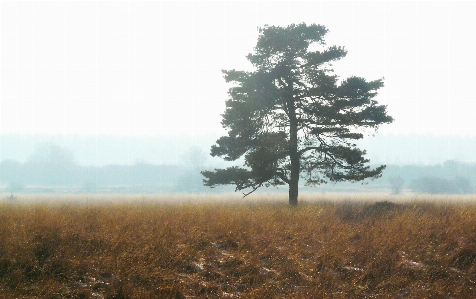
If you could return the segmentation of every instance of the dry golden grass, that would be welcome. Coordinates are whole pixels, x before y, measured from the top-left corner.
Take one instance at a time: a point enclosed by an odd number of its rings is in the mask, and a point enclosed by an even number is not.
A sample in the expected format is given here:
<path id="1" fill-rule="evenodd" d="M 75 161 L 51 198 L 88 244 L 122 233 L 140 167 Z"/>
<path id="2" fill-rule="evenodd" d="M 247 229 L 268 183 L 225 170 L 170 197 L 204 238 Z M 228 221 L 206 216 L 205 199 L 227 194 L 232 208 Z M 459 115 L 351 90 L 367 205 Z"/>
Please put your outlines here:
<path id="1" fill-rule="evenodd" d="M 290 209 L 283 197 L 269 196 L 251 200 L 227 201 L 224 197 L 211 200 L 201 197 L 140 197 L 109 196 L 99 197 L 21 198 L 16 202 L 0 202 L 0 298 L 378 298 L 476 298 L 476 207 L 471 198 L 414 198 L 379 196 L 365 197 L 324 195 L 303 197 L 300 206 Z"/>

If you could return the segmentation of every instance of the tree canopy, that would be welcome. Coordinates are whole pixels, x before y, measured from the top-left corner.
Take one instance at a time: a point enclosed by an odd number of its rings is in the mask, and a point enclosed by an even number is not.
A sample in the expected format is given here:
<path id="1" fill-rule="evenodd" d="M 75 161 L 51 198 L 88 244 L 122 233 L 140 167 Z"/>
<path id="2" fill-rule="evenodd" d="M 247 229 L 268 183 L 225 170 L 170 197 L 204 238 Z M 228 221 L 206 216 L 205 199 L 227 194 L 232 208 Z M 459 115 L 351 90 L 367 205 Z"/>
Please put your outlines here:
<path id="1" fill-rule="evenodd" d="M 368 81 L 363 78 L 354 76 L 341 80 L 334 73 L 331 63 L 344 58 L 347 52 L 343 47 L 326 46 L 324 37 L 328 30 L 320 25 L 303 23 L 286 27 L 266 26 L 260 29 L 257 43 L 253 53 L 246 56 L 256 70 L 250 72 L 234 70 L 223 70 L 225 81 L 234 85 L 230 89 L 222 124 L 229 134 L 218 139 L 211 149 L 211 155 L 221 157 L 228 162 L 244 158 L 243 168 L 235 166 L 211 171 L 202 171 L 205 185 L 212 187 L 224 184 L 236 185 L 236 190 L 248 190 L 245 196 L 263 186 L 289 185 L 289 201 L 291 205 L 297 205 L 299 180 L 303 178 L 308 185 L 342 181 L 359 181 L 369 178 L 376 178 L 381 175 L 384 165 L 372 169 L 368 164 L 369 160 L 364 157 L 367 152 L 358 148 L 352 141 L 360 139 L 370 130 L 374 131 L 382 124 L 394 121 L 387 113 L 385 105 L 379 105 L 374 99 L 383 84 L 383 79 Z"/>

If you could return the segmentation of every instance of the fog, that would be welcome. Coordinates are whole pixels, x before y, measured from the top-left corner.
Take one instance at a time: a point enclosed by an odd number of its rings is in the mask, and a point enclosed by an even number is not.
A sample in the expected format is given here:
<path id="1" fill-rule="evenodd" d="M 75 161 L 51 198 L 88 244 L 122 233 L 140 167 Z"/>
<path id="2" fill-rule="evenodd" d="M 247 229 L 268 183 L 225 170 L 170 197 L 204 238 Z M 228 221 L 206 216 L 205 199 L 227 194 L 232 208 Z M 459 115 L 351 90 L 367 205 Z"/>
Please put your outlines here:
<path id="1" fill-rule="evenodd" d="M 372 164 L 384 164 L 395 166 L 441 167 L 443 175 L 445 161 L 456 161 L 469 167 L 476 162 L 476 120 L 472 109 L 475 93 L 476 43 L 472 37 L 476 35 L 476 2 L 433 1 L 406 1 L 352 2 L 330 1 L 284 2 L 262 1 L 247 2 L 121 1 L 0 1 L 0 163 L 3 188 L 10 184 L 29 185 L 42 180 L 30 178 L 28 183 L 6 178 L 5 169 L 30 169 L 42 148 L 55 148 L 69 157 L 69 169 L 62 169 L 54 176 L 69 173 L 69 181 L 41 182 L 45 184 L 87 188 L 102 174 L 121 170 L 124 176 L 108 182 L 123 186 L 133 173 L 145 179 L 134 181 L 130 185 L 152 184 L 153 174 L 168 167 L 175 181 L 169 182 L 162 178 L 160 184 L 146 190 L 177 190 L 169 184 L 181 185 L 193 172 L 193 187 L 200 184 L 199 168 L 222 167 L 223 161 L 208 156 L 210 147 L 218 137 L 226 133 L 220 124 L 229 85 L 225 84 L 221 69 L 251 70 L 245 55 L 253 51 L 259 28 L 266 24 L 280 26 L 303 22 L 322 24 L 329 30 L 326 39 L 327 45 L 344 46 L 349 55 L 332 66 L 341 79 L 353 75 L 372 80 L 384 78 L 385 85 L 375 100 L 385 105 L 394 122 L 379 129 L 379 133 L 360 142 Z M 388 187 L 388 178 L 383 177 L 380 182 Z"/>
<path id="2" fill-rule="evenodd" d="M 16 160 L 22 162 L 26 161 L 34 152 L 37 148 L 47 144 L 54 144 L 72 151 L 74 155 L 75 162 L 83 166 L 102 166 L 111 164 L 130 165 L 140 162 L 146 162 L 152 164 L 184 164 L 187 158 L 185 155 L 190 149 L 196 147 L 202 149 L 202 151 L 207 152 L 216 139 L 216 136 L 158 136 L 154 137 L 142 136 L 131 136 L 109 135 L 92 136 L 70 135 L 56 135 L 38 134 L 34 135 L 18 134 L 5 134 L 0 136 L 0 161 L 10 159 Z"/>
<path id="3" fill-rule="evenodd" d="M 283 2 L 261 1 L 247 2 L 115 1 L 0 1 L 0 133 L 67 135 L 188 136 L 218 135 L 223 133 L 220 123 L 229 86 L 223 80 L 221 69 L 249 70 L 251 66 L 246 58 L 256 43 L 259 28 L 266 24 L 281 26 L 302 22 L 323 24 L 329 31 L 325 38 L 328 45 L 344 46 L 349 54 L 333 66 L 337 75 L 343 78 L 353 75 L 371 80 L 385 78 L 385 84 L 376 100 L 386 105 L 395 122 L 380 129 L 382 133 L 403 134 L 476 135 L 476 121 L 470 108 L 475 94 L 476 43 L 472 37 L 476 35 L 476 3 L 468 1 L 409 1 L 349 2 L 331 1 Z"/>
<path id="4" fill-rule="evenodd" d="M 222 160 L 209 156 L 209 150 L 217 136 L 187 137 L 183 136 L 169 137 L 80 136 L 24 135 L 9 134 L 0 136 L 0 192 L 49 193 L 198 193 L 232 192 L 234 187 L 228 186 L 212 189 L 203 186 L 200 171 L 226 166 Z M 360 142 L 361 147 L 366 149 L 372 165 L 383 164 L 388 165 L 382 177 L 373 181 L 367 179 L 364 185 L 345 183 L 323 185 L 312 188 L 303 187 L 305 192 L 394 192 L 394 182 L 400 182 L 401 188 L 399 192 L 434 193 L 472 193 L 476 182 L 476 158 L 470 149 L 476 148 L 476 138 L 452 136 L 408 135 L 377 135 Z M 272 188 L 263 192 L 285 192 L 285 188 L 278 189 Z"/>
<path id="5" fill-rule="evenodd" d="M 216 167 L 223 166 L 223 160 L 209 156 L 210 147 L 214 144 L 219 135 L 190 136 L 158 136 L 154 137 L 142 136 L 115 136 L 111 135 L 95 136 L 67 135 L 53 135 L 39 134 L 35 135 L 17 134 L 2 134 L 0 138 L 0 161 L 9 160 L 15 160 L 19 162 L 26 162 L 40 148 L 50 144 L 56 145 L 70 151 L 74 157 L 74 162 L 82 166 L 129 165 L 140 163 L 145 163 L 157 165 L 192 165 L 194 156 L 204 164 Z M 371 136 L 359 142 L 360 146 L 368 151 L 367 157 L 375 164 L 410 165 L 431 165 L 440 164 L 450 160 L 469 163 L 476 163 L 476 156 L 474 152 L 476 145 L 476 137 L 462 136 L 443 136 L 410 134 L 406 135 L 378 134 Z"/>

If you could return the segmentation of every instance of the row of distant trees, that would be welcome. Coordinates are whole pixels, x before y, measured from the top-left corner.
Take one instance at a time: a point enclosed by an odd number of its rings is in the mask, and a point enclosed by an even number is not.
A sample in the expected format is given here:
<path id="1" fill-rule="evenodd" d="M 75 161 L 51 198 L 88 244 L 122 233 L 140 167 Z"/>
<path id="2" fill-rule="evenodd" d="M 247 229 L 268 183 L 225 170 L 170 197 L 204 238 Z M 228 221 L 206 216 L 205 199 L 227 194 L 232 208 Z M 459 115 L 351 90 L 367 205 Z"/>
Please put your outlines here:
<path id="1" fill-rule="evenodd" d="M 427 176 L 425 177 L 420 177 L 408 183 L 408 189 L 416 193 L 441 194 L 469 194 L 474 192 L 473 186 L 471 181 L 465 177 L 459 176 L 450 179 L 448 178 L 432 176 Z M 393 194 L 398 194 L 402 193 L 406 183 L 404 179 L 400 176 L 396 176 L 389 179 L 390 186 Z"/>
<path id="2" fill-rule="evenodd" d="M 24 163 L 13 160 L 5 160 L 0 163 L 0 184 L 6 185 L 8 192 L 20 192 L 32 187 L 46 187 L 53 188 L 57 187 L 78 189 L 87 192 L 103 191 L 105 186 L 156 186 L 150 190 L 169 192 L 200 192 L 208 189 L 203 186 L 201 176 L 199 172 L 202 166 L 198 153 L 191 152 L 187 154 L 198 157 L 196 161 L 186 158 L 184 165 L 154 165 L 143 162 L 138 162 L 132 165 L 81 166 L 75 163 L 73 153 L 69 150 L 54 144 L 46 144 L 37 148 L 34 154 Z"/>
<path id="3" fill-rule="evenodd" d="M 394 194 L 398 194 L 404 189 L 408 189 L 416 193 L 443 194 L 468 194 L 474 192 L 473 183 L 476 182 L 476 165 L 472 164 L 455 161 L 446 161 L 445 163 L 437 165 L 416 166 L 414 165 L 401 166 L 389 165 L 383 175 L 382 179 L 388 182 Z"/>
<path id="4" fill-rule="evenodd" d="M 147 190 L 155 192 L 186 192 L 195 193 L 215 191 L 219 192 L 224 189 L 213 189 L 203 186 L 203 178 L 200 173 L 207 163 L 208 155 L 197 148 L 192 148 L 183 155 L 183 165 L 154 165 L 143 162 L 138 162 L 132 165 L 81 166 L 75 163 L 74 156 L 70 150 L 53 144 L 46 144 L 37 148 L 27 161 L 23 163 L 13 160 L 7 160 L 0 162 L 0 184 L 6 186 L 6 192 L 18 192 L 25 191 L 33 186 L 55 188 L 55 187 L 70 188 L 86 192 L 100 192 L 111 186 L 136 186 L 136 191 Z M 397 194 L 406 189 L 418 193 L 449 194 L 465 194 L 474 192 L 473 184 L 476 180 L 476 165 L 452 161 L 448 161 L 440 165 L 421 166 L 402 166 L 388 165 L 381 178 L 370 182 L 366 187 L 382 189 L 391 189 L 392 193 Z M 333 190 L 345 189 L 350 183 L 342 183 L 334 186 Z M 361 184 L 352 184 L 354 188 L 359 188 Z"/>

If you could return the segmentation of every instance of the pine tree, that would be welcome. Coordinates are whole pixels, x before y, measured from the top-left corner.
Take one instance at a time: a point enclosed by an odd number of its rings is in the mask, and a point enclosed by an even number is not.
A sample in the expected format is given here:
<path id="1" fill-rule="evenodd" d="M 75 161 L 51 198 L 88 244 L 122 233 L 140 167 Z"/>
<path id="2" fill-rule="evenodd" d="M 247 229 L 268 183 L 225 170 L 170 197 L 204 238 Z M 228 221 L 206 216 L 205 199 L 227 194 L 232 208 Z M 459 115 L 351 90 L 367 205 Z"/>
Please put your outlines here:
<path id="1" fill-rule="evenodd" d="M 347 51 L 342 47 L 332 46 L 325 48 L 324 35 L 329 31 L 323 26 L 301 24 L 284 27 L 266 26 L 261 29 L 254 52 L 246 56 L 256 70 L 250 72 L 231 70 L 223 71 L 226 82 L 236 84 L 230 88 L 222 123 L 229 134 L 218 139 L 211 149 L 211 156 L 219 156 L 228 161 L 234 161 L 244 156 L 244 167 L 232 167 L 210 171 L 202 171 L 205 185 L 211 187 L 224 184 L 236 185 L 236 190 L 250 190 L 245 196 L 262 187 L 289 185 L 289 203 L 297 206 L 299 181 L 301 177 L 310 185 L 342 181 L 358 181 L 381 176 L 384 165 L 371 169 L 365 156 L 365 151 L 357 148 L 353 141 L 363 138 L 365 133 L 393 120 L 386 112 L 386 106 L 378 104 L 374 99 L 379 88 L 383 87 L 383 79 L 368 81 L 359 77 L 351 77 L 340 81 L 333 71 L 331 63 L 345 57 Z"/>

